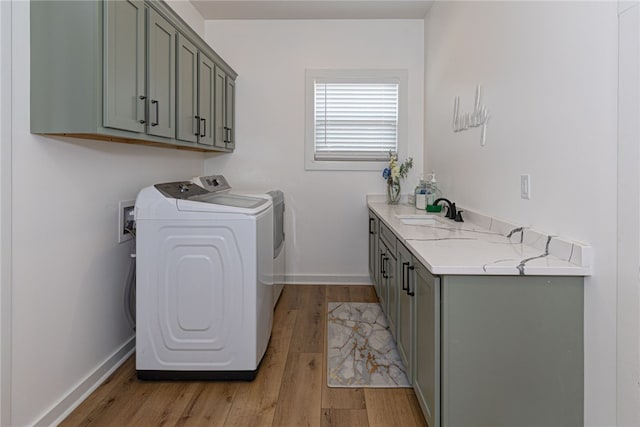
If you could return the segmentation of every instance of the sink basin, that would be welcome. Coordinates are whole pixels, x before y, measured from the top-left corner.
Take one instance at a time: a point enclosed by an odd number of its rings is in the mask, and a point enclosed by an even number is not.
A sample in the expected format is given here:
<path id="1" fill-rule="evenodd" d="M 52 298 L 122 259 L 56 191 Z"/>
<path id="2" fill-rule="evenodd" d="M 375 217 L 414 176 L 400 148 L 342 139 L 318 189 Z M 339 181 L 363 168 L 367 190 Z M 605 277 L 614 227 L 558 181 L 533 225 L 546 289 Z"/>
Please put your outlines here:
<path id="1" fill-rule="evenodd" d="M 414 214 L 409 214 L 405 215 L 396 215 L 396 218 L 400 220 L 403 224 L 408 225 L 431 225 L 435 224 L 435 220 L 436 216 L 432 215 Z"/>

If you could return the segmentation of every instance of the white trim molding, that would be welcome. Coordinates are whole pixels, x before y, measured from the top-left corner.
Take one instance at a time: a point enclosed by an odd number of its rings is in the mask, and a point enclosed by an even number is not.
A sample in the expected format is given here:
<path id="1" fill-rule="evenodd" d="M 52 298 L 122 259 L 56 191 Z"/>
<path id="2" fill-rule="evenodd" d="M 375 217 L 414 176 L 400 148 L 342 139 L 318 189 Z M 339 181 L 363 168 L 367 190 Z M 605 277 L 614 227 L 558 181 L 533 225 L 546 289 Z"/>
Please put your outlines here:
<path id="1" fill-rule="evenodd" d="M 135 352 L 135 336 L 133 336 L 81 381 L 70 391 L 47 411 L 34 425 L 35 427 L 44 426 L 55 426 L 59 424 L 108 378 L 114 372 Z"/>
<path id="2" fill-rule="evenodd" d="M 371 285 L 372 283 L 369 276 L 357 275 L 334 275 L 312 274 L 286 274 L 284 282 L 285 284 L 298 285 Z"/>

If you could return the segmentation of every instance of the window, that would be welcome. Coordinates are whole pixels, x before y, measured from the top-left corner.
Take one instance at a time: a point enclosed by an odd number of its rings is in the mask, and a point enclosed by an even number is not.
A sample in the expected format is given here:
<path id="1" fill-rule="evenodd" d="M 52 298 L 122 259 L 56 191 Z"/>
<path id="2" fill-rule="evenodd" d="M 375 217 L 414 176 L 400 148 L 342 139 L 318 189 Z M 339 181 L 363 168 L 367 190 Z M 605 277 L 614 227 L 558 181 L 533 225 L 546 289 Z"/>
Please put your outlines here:
<path id="1" fill-rule="evenodd" d="M 350 170 L 379 170 L 382 164 L 388 161 L 389 151 L 398 152 L 405 148 L 402 139 L 404 134 L 403 101 L 406 84 L 406 71 L 390 70 L 307 70 L 306 81 L 307 110 L 306 115 L 305 169 Z"/>

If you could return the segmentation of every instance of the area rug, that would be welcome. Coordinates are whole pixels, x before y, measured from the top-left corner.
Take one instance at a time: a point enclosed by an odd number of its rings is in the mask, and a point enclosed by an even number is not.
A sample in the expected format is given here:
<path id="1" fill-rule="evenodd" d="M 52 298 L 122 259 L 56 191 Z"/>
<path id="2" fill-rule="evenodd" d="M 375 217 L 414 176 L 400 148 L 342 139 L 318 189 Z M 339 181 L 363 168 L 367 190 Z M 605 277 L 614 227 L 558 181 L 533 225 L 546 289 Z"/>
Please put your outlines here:
<path id="1" fill-rule="evenodd" d="M 327 348 L 327 383 L 329 387 L 363 387 L 379 388 L 410 387 L 406 373 L 380 305 L 376 303 L 328 303 Z"/>

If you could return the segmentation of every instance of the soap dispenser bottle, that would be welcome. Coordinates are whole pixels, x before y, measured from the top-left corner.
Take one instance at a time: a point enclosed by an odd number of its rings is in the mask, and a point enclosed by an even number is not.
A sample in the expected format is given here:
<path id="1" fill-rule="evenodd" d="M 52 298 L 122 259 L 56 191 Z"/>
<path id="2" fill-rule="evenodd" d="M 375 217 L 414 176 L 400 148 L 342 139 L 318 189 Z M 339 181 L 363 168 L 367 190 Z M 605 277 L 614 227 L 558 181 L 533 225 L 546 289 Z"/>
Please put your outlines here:
<path id="1" fill-rule="evenodd" d="M 433 203 L 439 196 L 440 191 L 438 190 L 437 185 L 436 176 L 435 172 L 433 172 L 429 175 L 431 175 L 431 179 L 428 185 L 428 188 L 425 209 L 427 205 L 433 205 Z"/>
<path id="2" fill-rule="evenodd" d="M 426 182 L 423 175 L 421 175 L 419 184 L 415 189 L 415 205 L 416 209 L 422 210 L 426 209 L 427 199 L 427 194 L 428 190 Z"/>

